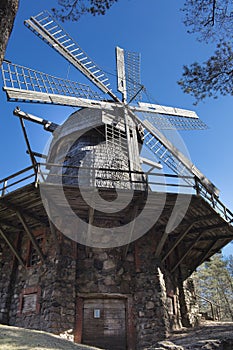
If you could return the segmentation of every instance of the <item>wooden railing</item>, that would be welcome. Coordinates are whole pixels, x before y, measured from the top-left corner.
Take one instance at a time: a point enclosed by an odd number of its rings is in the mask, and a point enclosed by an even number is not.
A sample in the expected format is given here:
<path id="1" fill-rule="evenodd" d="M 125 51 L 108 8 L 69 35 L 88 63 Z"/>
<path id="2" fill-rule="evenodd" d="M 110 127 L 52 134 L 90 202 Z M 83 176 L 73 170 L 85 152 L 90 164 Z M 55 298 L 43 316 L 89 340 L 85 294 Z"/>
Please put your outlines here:
<path id="1" fill-rule="evenodd" d="M 36 167 L 32 166 L 27 167 L 11 175 L 0 180 L 0 195 L 3 196 L 12 191 L 24 185 L 29 183 L 29 179 L 33 179 L 33 183 L 36 180 L 38 172 L 38 164 Z"/>
<path id="2" fill-rule="evenodd" d="M 205 199 L 215 211 L 219 213 L 228 223 L 233 225 L 233 213 L 227 208 L 224 205 L 217 196 L 213 195 L 197 178 L 189 176 L 182 176 L 171 174 L 163 174 L 156 172 L 131 171 L 119 169 L 107 168 L 81 167 L 82 171 L 86 170 L 88 174 L 92 174 L 94 185 L 94 180 L 101 180 L 101 177 L 97 174 L 101 172 L 106 172 L 107 176 L 103 179 L 116 184 L 121 182 L 130 184 L 132 189 L 136 184 L 141 186 L 139 188 L 144 190 L 148 188 L 154 192 L 195 194 Z M 80 167 L 76 166 L 67 166 L 59 164 L 49 163 L 37 163 L 0 180 L 0 196 L 4 196 L 13 191 L 26 185 L 26 184 L 33 183 L 37 186 L 39 183 L 48 182 L 46 179 L 48 175 L 51 180 L 53 177 L 72 178 L 74 181 L 77 177 L 77 186 L 80 179 L 80 174 L 78 174 Z M 69 168 L 77 170 L 77 175 L 64 174 L 64 169 L 68 170 Z M 53 174 L 53 169 L 63 168 L 62 169 L 63 174 L 59 174 L 56 170 Z"/>
<path id="3" fill-rule="evenodd" d="M 213 302 L 208 299 L 197 294 L 196 293 L 197 298 L 204 301 L 208 304 L 210 309 L 209 308 L 211 315 L 211 319 L 217 321 L 219 321 L 221 318 L 221 310 L 220 305 L 217 304 Z M 209 311 L 202 313 L 205 318 L 210 317 L 208 316 L 209 312 Z"/>

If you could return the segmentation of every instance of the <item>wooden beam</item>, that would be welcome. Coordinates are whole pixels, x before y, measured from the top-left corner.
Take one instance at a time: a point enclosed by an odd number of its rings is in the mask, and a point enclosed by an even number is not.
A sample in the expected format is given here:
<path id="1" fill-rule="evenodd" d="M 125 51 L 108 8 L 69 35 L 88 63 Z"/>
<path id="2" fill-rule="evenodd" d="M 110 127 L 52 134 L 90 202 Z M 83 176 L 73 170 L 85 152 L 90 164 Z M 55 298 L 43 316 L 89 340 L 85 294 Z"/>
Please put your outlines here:
<path id="1" fill-rule="evenodd" d="M 200 239 L 202 235 L 205 231 L 204 231 L 200 233 L 199 234 L 189 247 L 185 252 L 181 258 L 180 256 L 180 258 L 176 264 L 171 271 L 173 273 L 181 263 L 186 257 L 192 249 L 194 246 Z"/>
<path id="2" fill-rule="evenodd" d="M 10 209 L 16 213 L 17 212 L 21 212 L 23 215 L 28 217 L 29 218 L 33 219 L 41 224 L 48 226 L 46 221 L 41 219 L 40 217 L 33 213 L 33 214 L 27 210 L 23 209 L 17 205 L 14 204 L 5 198 L 0 198 L 0 204 L 2 204 L 6 207 Z"/>
<path id="3" fill-rule="evenodd" d="M 117 70 L 117 75 L 118 91 L 122 93 L 122 101 L 125 102 L 127 101 L 127 92 L 126 79 L 125 66 L 124 55 L 124 51 L 122 48 L 118 47 L 116 47 L 116 52 Z"/>
<path id="4" fill-rule="evenodd" d="M 23 226 L 26 233 L 29 237 L 34 247 L 40 258 L 43 263 L 45 263 L 45 258 L 40 247 L 39 246 L 34 236 L 31 232 L 29 227 L 23 215 L 23 214 L 18 211 L 16 211 L 16 213 L 19 219 Z"/>
<path id="5" fill-rule="evenodd" d="M 207 220 L 212 218 L 213 217 L 212 213 L 211 215 L 207 215 L 200 217 L 194 219 L 188 226 L 183 233 L 180 233 L 175 242 L 174 241 L 168 249 L 168 251 L 167 251 L 162 259 L 163 263 L 167 258 L 174 250 L 178 245 L 184 238 L 189 232 L 193 226 L 201 221 Z"/>
<path id="6" fill-rule="evenodd" d="M 164 262 L 167 258 L 174 250 L 183 239 L 188 233 L 194 225 L 195 223 L 196 222 L 192 222 L 186 229 L 186 230 L 179 235 L 176 240 L 171 246 L 165 254 L 163 258 L 162 257 L 162 262 Z"/>
<path id="7" fill-rule="evenodd" d="M 233 234 L 229 234 L 229 235 L 226 234 L 222 236 L 205 237 L 204 237 L 199 240 L 202 241 L 206 241 L 221 240 L 227 240 L 227 239 L 231 240 L 232 239 L 233 241 Z M 185 239 L 186 244 L 187 243 L 192 241 L 192 239 Z"/>
<path id="8" fill-rule="evenodd" d="M 52 235 L 54 239 L 55 244 L 57 252 L 58 253 L 60 254 L 60 246 L 58 240 L 57 233 L 56 235 L 56 230 L 55 226 L 51 220 L 49 220 L 50 230 Z"/>
<path id="9" fill-rule="evenodd" d="M 156 257 L 159 257 L 161 253 L 165 243 L 168 237 L 169 233 L 168 231 L 167 233 L 165 228 L 163 235 L 162 233 L 162 236 L 156 249 L 155 254 Z"/>
<path id="10" fill-rule="evenodd" d="M 88 229 L 86 235 L 86 239 L 85 241 L 86 247 L 90 248 L 88 247 L 90 247 L 91 237 L 92 228 L 94 220 L 94 214 L 95 210 L 91 205 L 89 209 L 89 214 Z M 92 202 L 93 204 L 93 199 Z"/>
<path id="11" fill-rule="evenodd" d="M 225 227 L 233 227 L 227 222 L 223 222 L 216 224 L 202 227 L 198 228 L 197 228 L 194 230 L 190 232 L 190 234 L 194 234 L 204 230 L 205 231 L 209 231 Z"/>
<path id="12" fill-rule="evenodd" d="M 135 226 L 135 219 L 137 215 L 138 209 L 138 204 L 135 204 L 133 208 L 132 214 L 131 217 L 130 226 L 129 239 L 128 243 L 125 248 L 124 253 L 124 257 L 126 257 L 130 243 L 131 243 L 133 231 Z"/>
<path id="13" fill-rule="evenodd" d="M 203 254 L 201 256 L 198 264 L 196 264 L 194 270 L 200 265 L 208 258 L 211 251 L 215 245 L 217 241 L 213 241 L 215 242 L 211 242 L 211 244 L 209 246 L 207 251 L 203 252 Z"/>
<path id="14" fill-rule="evenodd" d="M 54 201 L 52 201 L 51 197 L 49 202 L 45 197 L 44 200 L 44 204 L 46 207 L 46 211 L 48 214 L 48 218 L 49 222 L 50 230 L 55 242 L 57 253 L 60 253 L 61 249 L 58 239 L 56 231 L 56 228 L 53 222 L 50 218 L 52 217 L 51 212 L 51 205 L 52 203 L 52 208 L 57 208 L 57 207 Z"/>
<path id="15" fill-rule="evenodd" d="M 17 231 L 18 232 L 20 228 L 19 225 L 15 224 L 12 223 L 7 220 L 3 219 L 1 219 L 1 225 L 6 226 Z"/>
<path id="16" fill-rule="evenodd" d="M 190 246 L 185 252 L 183 256 L 181 257 L 177 263 L 173 268 L 171 271 L 173 273 L 189 253 L 197 242 L 204 239 L 204 238 L 202 239 L 202 235 L 206 232 L 210 231 L 214 229 L 221 228 L 229 225 L 228 223 L 224 222 L 224 223 L 212 225 L 206 227 L 201 231 L 193 242 Z M 205 255 L 207 254 L 208 257 L 209 252 L 215 244 L 217 242 L 217 238 L 214 242 L 214 243 L 211 242 L 210 248 L 209 248 L 207 253 L 203 253 L 203 257 L 202 260 L 206 258 Z M 194 233 L 196 233 L 202 229 L 198 228 Z M 195 268 L 199 266 L 200 264 L 199 262 L 198 264 Z M 191 234 L 193 233 L 192 231 Z M 207 240 L 209 240 L 208 238 Z M 212 242 L 212 239 L 211 240 Z"/>
<path id="17" fill-rule="evenodd" d="M 3 228 L 2 227 L 1 225 L 0 228 L 0 234 L 7 244 L 12 252 L 16 257 L 21 265 L 26 269 L 26 267 L 23 260 L 13 245 L 8 238 L 4 232 Z"/>

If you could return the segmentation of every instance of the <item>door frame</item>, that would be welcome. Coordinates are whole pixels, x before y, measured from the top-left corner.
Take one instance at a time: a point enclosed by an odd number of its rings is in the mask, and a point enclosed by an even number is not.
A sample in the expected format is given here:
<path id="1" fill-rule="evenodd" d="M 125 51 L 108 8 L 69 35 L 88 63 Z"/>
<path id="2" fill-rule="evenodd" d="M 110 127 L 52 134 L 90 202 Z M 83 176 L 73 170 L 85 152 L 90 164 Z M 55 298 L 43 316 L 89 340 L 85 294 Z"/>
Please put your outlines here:
<path id="1" fill-rule="evenodd" d="M 83 311 L 84 301 L 88 299 L 121 299 L 125 300 L 126 312 L 126 340 L 127 350 L 135 350 L 135 335 L 134 316 L 133 303 L 133 299 L 132 295 L 124 294 L 110 293 L 112 294 L 106 293 L 78 293 L 77 297 L 76 310 L 76 319 L 74 333 L 74 341 L 80 344 L 82 343 L 83 323 Z"/>

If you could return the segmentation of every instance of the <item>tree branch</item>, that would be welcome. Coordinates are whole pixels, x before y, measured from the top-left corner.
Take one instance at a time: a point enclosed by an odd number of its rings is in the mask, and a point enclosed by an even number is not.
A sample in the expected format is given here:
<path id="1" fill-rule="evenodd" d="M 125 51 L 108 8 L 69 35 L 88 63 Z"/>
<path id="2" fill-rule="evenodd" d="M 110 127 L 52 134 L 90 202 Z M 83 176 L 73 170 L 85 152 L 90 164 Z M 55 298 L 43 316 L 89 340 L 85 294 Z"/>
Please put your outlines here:
<path id="1" fill-rule="evenodd" d="M 213 0 L 212 13 L 211 17 L 210 18 L 204 25 L 205 26 L 206 26 L 212 22 L 212 26 L 214 26 L 215 22 L 215 16 L 216 4 L 216 0 Z"/>

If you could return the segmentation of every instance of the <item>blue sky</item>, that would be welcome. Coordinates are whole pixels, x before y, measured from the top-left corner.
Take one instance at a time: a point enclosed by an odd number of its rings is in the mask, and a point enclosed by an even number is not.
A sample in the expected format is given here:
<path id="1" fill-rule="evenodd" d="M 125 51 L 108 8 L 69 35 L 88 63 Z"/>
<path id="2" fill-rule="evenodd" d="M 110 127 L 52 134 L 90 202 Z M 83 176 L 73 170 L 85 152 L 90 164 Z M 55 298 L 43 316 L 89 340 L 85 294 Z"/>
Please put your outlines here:
<path id="1" fill-rule="evenodd" d="M 201 119 L 209 126 L 209 130 L 199 131 L 187 131 L 181 133 L 193 162 L 220 190 L 220 200 L 233 212 L 233 188 L 232 184 L 233 164 L 232 159 L 233 137 L 233 120 L 232 115 L 233 99 L 229 97 L 221 97 L 216 100 L 209 99 L 193 107 L 194 99 L 190 96 L 184 95 L 177 83 L 182 73 L 182 66 L 193 62 L 206 60 L 213 51 L 213 46 L 197 42 L 195 36 L 186 33 L 186 29 L 182 23 L 180 9 L 184 1 L 180 0 L 120 0 L 103 16 L 85 16 L 78 22 L 67 22 L 62 25 L 96 63 L 110 73 L 115 85 L 115 46 L 119 46 L 132 51 L 140 52 L 142 60 L 141 64 L 142 81 L 155 103 L 195 110 Z M 68 63 L 24 26 L 23 21 L 45 9 L 49 10 L 57 4 L 55 0 L 42 0 L 38 1 L 21 0 L 14 28 L 7 49 L 6 58 L 13 62 L 54 75 L 82 82 L 87 82 L 80 73 L 69 67 Z M 29 156 L 25 153 L 26 148 L 19 124 L 19 120 L 11 114 L 17 104 L 7 102 L 4 93 L 0 92 L 1 113 L 0 118 L 1 146 L 1 156 L 0 179 L 30 164 Z M 61 123 L 67 116 L 73 112 L 73 108 L 46 105 L 26 104 L 20 103 L 20 108 L 25 111 L 53 121 Z M 27 123 L 27 127 L 33 150 L 40 152 L 44 147 L 48 135 L 40 126 Z M 232 253 L 233 249 L 231 244 L 224 252 Z"/>

